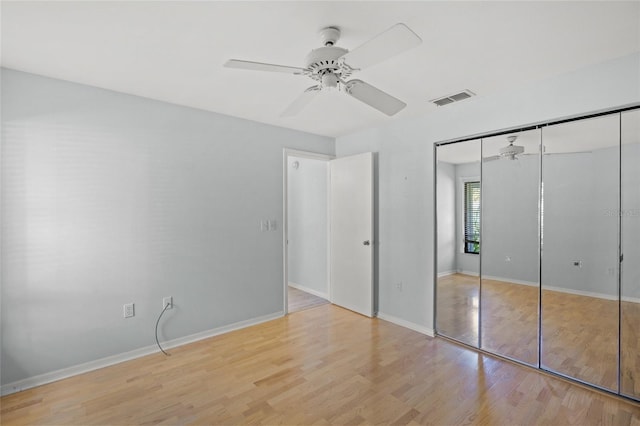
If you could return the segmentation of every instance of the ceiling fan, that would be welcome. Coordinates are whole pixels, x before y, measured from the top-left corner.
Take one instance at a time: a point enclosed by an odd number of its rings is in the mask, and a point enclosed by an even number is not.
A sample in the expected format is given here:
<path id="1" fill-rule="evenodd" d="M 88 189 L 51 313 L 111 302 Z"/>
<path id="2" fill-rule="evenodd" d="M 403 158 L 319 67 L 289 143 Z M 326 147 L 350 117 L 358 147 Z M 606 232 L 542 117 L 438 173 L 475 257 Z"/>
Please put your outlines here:
<path id="1" fill-rule="evenodd" d="M 500 154 L 483 158 L 484 161 L 491 161 L 501 159 L 517 160 L 518 156 L 524 153 L 525 149 L 523 146 L 515 145 L 514 144 L 518 137 L 517 135 L 512 135 L 507 137 L 508 145 L 499 149 L 499 153 Z"/>
<path id="2" fill-rule="evenodd" d="M 228 60 L 224 65 L 226 67 L 262 71 L 279 72 L 306 76 L 316 81 L 315 85 L 308 88 L 284 110 L 281 116 L 285 117 L 297 115 L 319 92 L 331 89 L 337 89 L 390 116 L 396 114 L 406 106 L 404 102 L 359 79 L 347 80 L 353 73 L 386 60 L 420 44 L 422 40 L 404 24 L 398 23 L 351 51 L 335 45 L 340 36 L 340 29 L 336 27 L 328 27 L 321 30 L 320 35 L 324 46 L 314 49 L 307 55 L 304 68 L 232 59 Z"/>

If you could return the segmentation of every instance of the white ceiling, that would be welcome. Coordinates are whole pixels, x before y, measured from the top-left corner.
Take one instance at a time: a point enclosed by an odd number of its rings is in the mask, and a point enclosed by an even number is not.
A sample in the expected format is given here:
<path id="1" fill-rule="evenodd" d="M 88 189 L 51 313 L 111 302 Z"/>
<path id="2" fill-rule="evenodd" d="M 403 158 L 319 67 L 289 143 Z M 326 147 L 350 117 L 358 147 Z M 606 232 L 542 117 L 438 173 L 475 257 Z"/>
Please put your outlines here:
<path id="1" fill-rule="evenodd" d="M 520 2 L 386 2 L 354 1 L 225 2 L 209 1 L 187 2 L 145 1 L 115 2 L 1 2 L 2 66 L 290 128 L 334 137 L 399 119 L 424 115 L 437 108 L 426 101 L 467 88 L 482 96 L 640 50 L 640 2 Z M 313 48 L 321 47 L 317 32 L 325 26 L 339 26 L 343 33 L 338 45 L 350 50 L 399 21 L 405 23 L 424 40 L 423 45 L 355 75 L 406 102 L 408 108 L 391 118 L 341 93 L 322 93 L 308 108 L 294 118 L 279 118 L 280 112 L 313 82 L 302 76 L 222 68 L 226 59 L 233 58 L 304 67 L 304 56 Z"/>

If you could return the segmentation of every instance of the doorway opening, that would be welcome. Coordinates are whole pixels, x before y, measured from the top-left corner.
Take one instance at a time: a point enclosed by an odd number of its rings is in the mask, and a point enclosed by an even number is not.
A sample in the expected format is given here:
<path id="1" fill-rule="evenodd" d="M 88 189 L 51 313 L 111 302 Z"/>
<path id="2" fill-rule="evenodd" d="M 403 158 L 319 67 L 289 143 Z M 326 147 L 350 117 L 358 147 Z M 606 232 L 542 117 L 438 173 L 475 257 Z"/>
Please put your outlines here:
<path id="1" fill-rule="evenodd" d="M 291 313 L 330 303 L 329 236 L 329 162 L 333 156 L 285 149 L 284 168 L 284 299 L 285 313 Z"/>

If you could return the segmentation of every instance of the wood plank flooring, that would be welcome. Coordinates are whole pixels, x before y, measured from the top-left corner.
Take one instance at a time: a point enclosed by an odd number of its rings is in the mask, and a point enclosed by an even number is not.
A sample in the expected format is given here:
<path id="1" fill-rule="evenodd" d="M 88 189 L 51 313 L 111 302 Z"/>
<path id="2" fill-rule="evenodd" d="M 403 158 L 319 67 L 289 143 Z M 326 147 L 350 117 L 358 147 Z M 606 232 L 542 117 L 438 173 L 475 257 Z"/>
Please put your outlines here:
<path id="1" fill-rule="evenodd" d="M 547 290 L 542 291 L 542 315 L 541 364 L 551 370 L 560 372 L 587 382 L 595 384 L 613 391 L 617 391 L 618 317 L 618 302 L 599 298 L 570 294 Z"/>
<path id="2" fill-rule="evenodd" d="M 329 303 L 329 301 L 320 297 L 314 295 L 293 287 L 287 285 L 288 293 L 288 312 L 292 313 Z"/>
<path id="3" fill-rule="evenodd" d="M 438 279 L 438 329 L 441 333 L 473 345 L 478 346 L 478 332 L 482 333 L 481 344 L 483 349 L 533 365 L 538 364 L 538 287 L 486 279 L 482 281 L 482 294 L 479 298 L 479 278 L 461 274 L 452 274 Z M 616 392 L 618 384 L 617 367 L 619 310 L 617 301 L 544 289 L 542 293 L 541 350 L 540 364 L 543 368 L 561 373 Z M 638 303 L 622 302 L 621 355 L 621 391 L 627 395 L 640 398 L 640 307 Z M 482 319 L 478 317 L 478 304 L 482 304 Z"/>
<path id="4" fill-rule="evenodd" d="M 437 322 L 436 327 L 439 333 L 476 347 L 479 345 L 479 282 L 479 277 L 456 273 L 437 278 Z"/>
<path id="5" fill-rule="evenodd" d="M 538 306 L 539 292 L 537 287 L 507 283 L 500 281 L 484 279 L 482 285 L 482 316 L 481 327 L 483 349 L 533 365 L 538 365 Z"/>
<path id="6" fill-rule="evenodd" d="M 610 424 L 623 425 L 640 424 L 640 406 L 538 372 L 528 368 L 478 353 L 440 338 L 432 338 L 378 319 L 370 319 L 332 305 L 323 305 L 259 325 L 172 349 L 170 357 L 155 354 L 4 397 L 0 400 L 2 425 L 99 424 L 285 424 L 289 425 L 334 424 L 484 424 L 489 425 L 512 424 Z"/>

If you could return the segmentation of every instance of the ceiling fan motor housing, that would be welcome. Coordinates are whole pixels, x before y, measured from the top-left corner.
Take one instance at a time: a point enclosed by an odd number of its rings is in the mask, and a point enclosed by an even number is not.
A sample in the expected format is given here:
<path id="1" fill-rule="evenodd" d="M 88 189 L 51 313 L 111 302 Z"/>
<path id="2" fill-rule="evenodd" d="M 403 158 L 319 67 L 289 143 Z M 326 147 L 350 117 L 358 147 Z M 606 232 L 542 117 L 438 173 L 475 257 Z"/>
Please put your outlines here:
<path id="1" fill-rule="evenodd" d="M 348 50 L 337 46 L 325 46 L 313 50 L 306 56 L 306 67 L 309 71 L 309 76 L 315 80 L 319 81 L 326 87 L 336 87 L 338 81 L 349 77 L 354 70 L 339 59 L 348 52 Z"/>
<path id="2" fill-rule="evenodd" d="M 500 156 L 504 157 L 508 157 L 513 159 L 516 155 L 522 154 L 524 152 L 524 148 L 523 146 L 513 145 L 508 145 L 508 146 L 501 148 L 499 151 Z"/>

